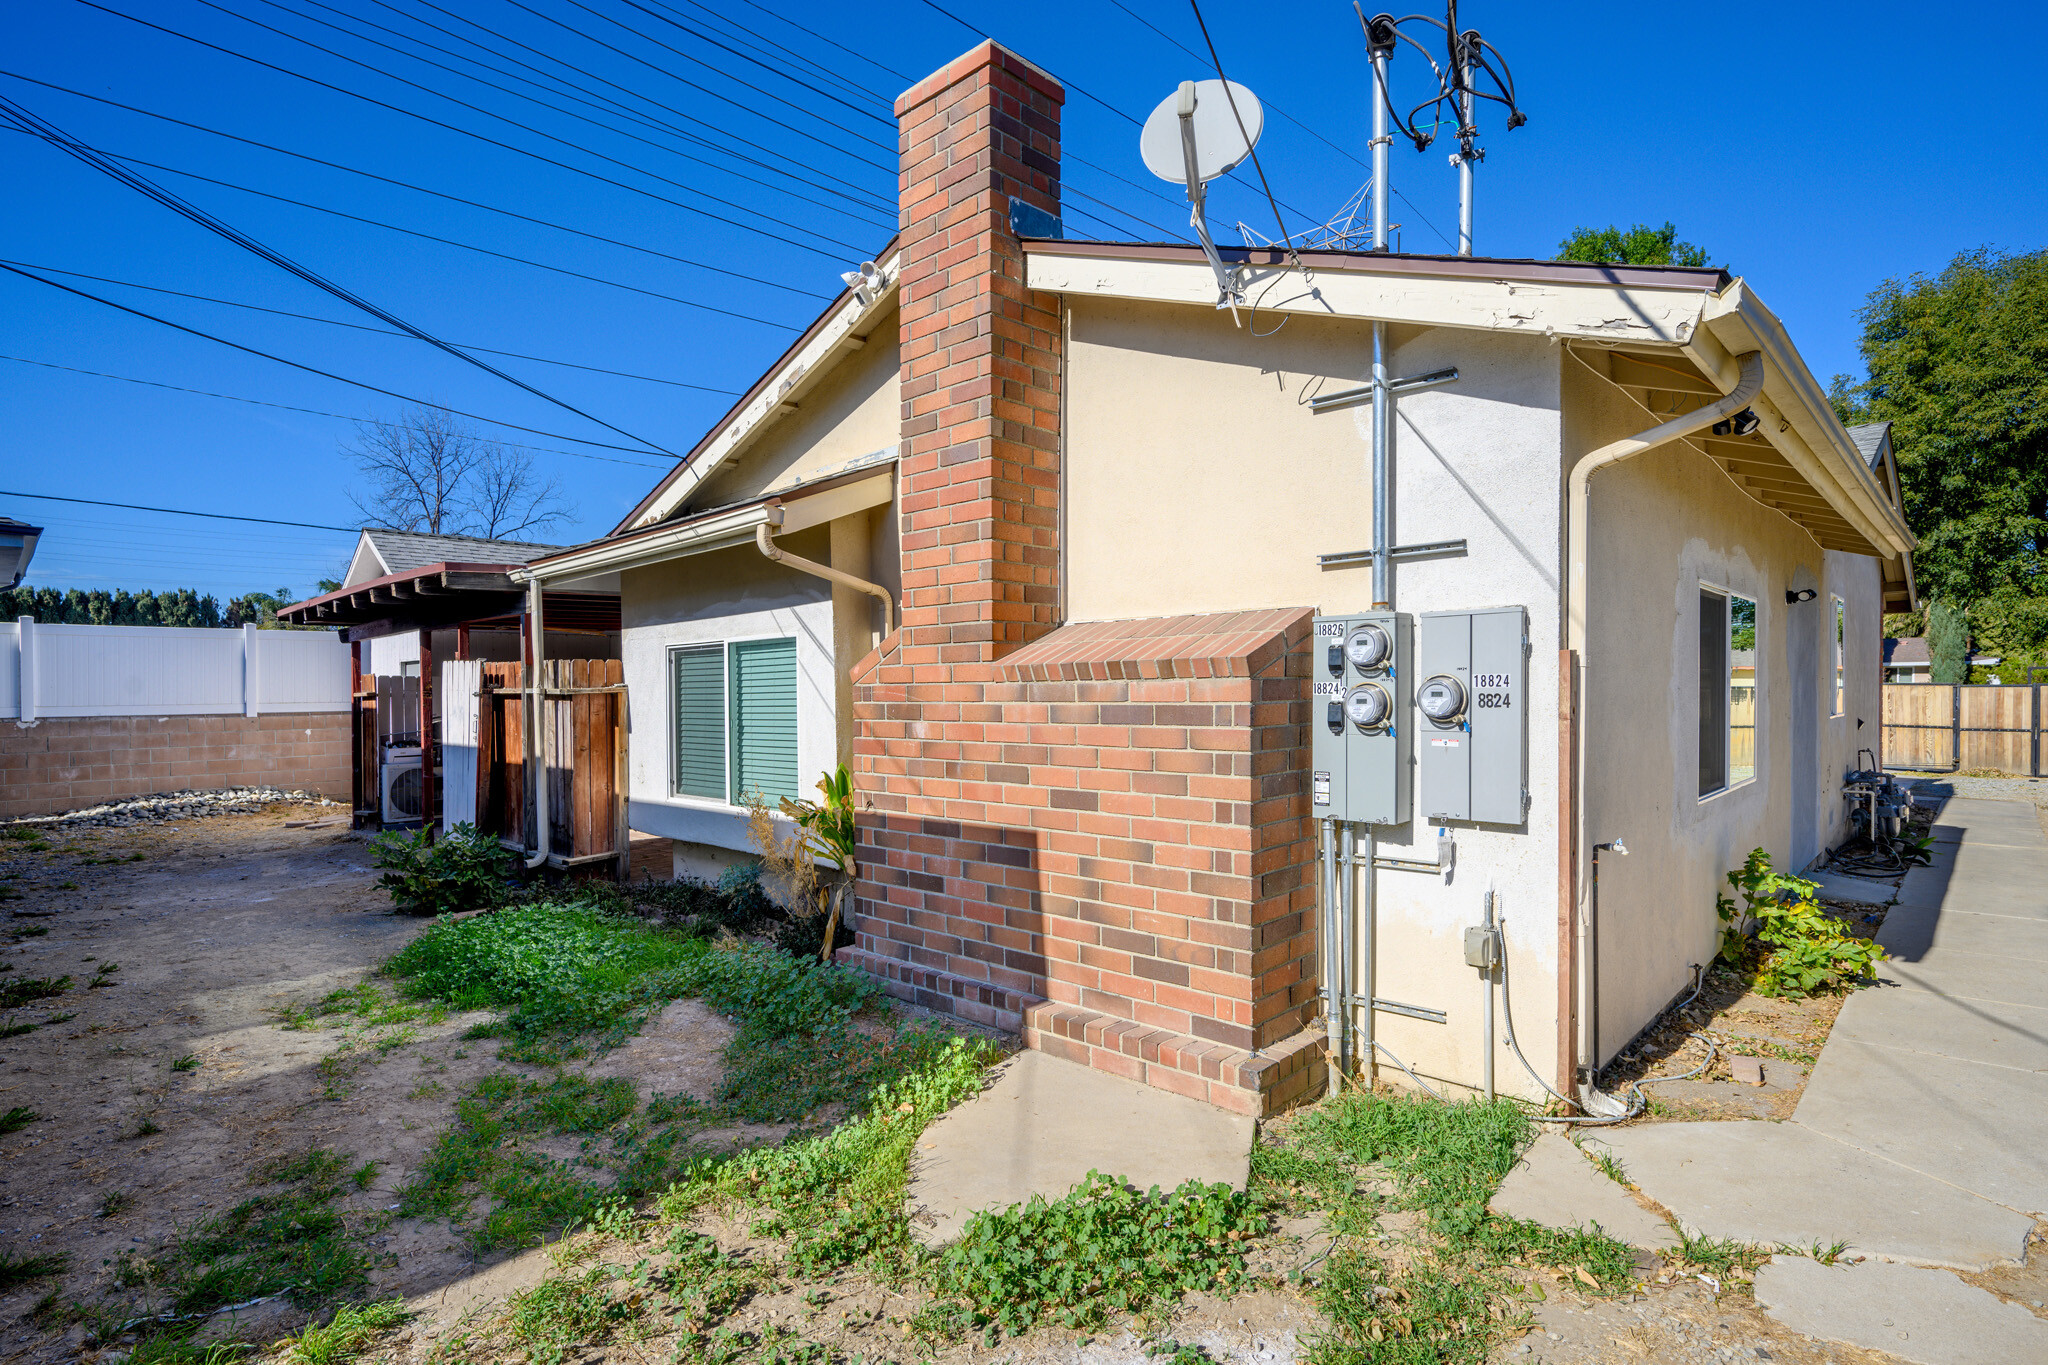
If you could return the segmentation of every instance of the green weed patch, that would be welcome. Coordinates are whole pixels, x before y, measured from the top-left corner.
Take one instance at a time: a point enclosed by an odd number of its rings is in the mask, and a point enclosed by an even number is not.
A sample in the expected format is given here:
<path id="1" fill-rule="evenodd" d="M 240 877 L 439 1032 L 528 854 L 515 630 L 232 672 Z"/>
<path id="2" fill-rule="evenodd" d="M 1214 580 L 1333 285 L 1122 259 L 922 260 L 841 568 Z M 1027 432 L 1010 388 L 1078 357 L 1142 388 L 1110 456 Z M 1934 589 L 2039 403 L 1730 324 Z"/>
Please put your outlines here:
<path id="1" fill-rule="evenodd" d="M 72 977 L 67 975 L 55 978 L 23 978 L 0 981 L 0 1010 L 17 1008 L 36 1000 L 57 996 L 72 989 L 74 982 Z"/>

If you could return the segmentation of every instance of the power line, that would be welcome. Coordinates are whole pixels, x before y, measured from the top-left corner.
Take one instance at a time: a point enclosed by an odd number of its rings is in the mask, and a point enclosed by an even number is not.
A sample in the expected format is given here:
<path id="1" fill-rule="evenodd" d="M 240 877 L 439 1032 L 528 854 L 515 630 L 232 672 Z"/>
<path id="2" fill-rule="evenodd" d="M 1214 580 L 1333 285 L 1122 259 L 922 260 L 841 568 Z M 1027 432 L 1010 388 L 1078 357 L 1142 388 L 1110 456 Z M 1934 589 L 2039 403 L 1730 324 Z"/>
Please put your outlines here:
<path id="1" fill-rule="evenodd" d="M 0 354 L 0 360 L 190 394 L 361 423 L 364 419 L 355 416 L 307 408 L 265 400 L 196 389 L 164 382 L 96 371 L 26 358 Z M 522 447 L 607 462 L 657 469 L 662 466 L 545 447 Z"/>
<path id="2" fill-rule="evenodd" d="M 55 495 L 45 495 L 0 489 L 0 496 L 17 497 L 114 508 L 266 524 L 356 534 L 361 528 L 342 527 L 247 516 L 147 506 Z"/>
<path id="3" fill-rule="evenodd" d="M 649 120 L 660 126 L 665 126 L 713 151 L 822 189 L 831 187 L 797 174 L 788 168 L 788 158 L 765 145 L 740 136 L 729 129 L 715 128 L 675 107 L 637 90 L 618 83 L 560 57 L 483 26 L 430 0 L 414 0 L 419 4 L 495 39 L 562 67 L 586 79 L 611 88 L 656 108 L 707 128 L 723 137 L 777 159 L 773 162 L 761 161 L 717 144 L 675 125 Z M 590 94 L 625 113 L 640 117 L 624 105 L 585 86 L 581 86 L 502 51 L 405 12 L 396 10 L 384 0 L 373 0 L 379 5 L 425 26 L 568 87 Z M 834 183 L 858 194 L 872 193 L 841 177 L 832 177 Z"/>
<path id="4" fill-rule="evenodd" d="M 14 72 L 0 69 L 0 75 L 195 131 L 403 189 L 543 227 L 794 294 L 816 301 L 825 302 L 830 296 L 662 251 L 651 247 L 606 236 L 321 158 Z"/>
<path id="5" fill-rule="evenodd" d="M 579 175 L 670 205 L 676 208 L 763 235 L 797 249 L 809 251 L 835 261 L 844 261 L 843 255 L 742 224 L 652 191 L 545 155 L 432 117 L 261 59 L 101 5 L 94 0 L 75 0 L 80 4 L 214 51 L 368 104 Z M 491 117 L 503 117 L 479 110 Z"/>
<path id="6" fill-rule="evenodd" d="M 419 340 L 569 412 L 637 442 L 649 450 L 674 457 L 675 453 L 587 412 L 445 342 L 239 231 L 230 225 L 82 143 L 1 95 L 0 112 L 70 155 L 232 243 Z"/>
<path id="7" fill-rule="evenodd" d="M 69 270 L 41 264 L 14 261 L 5 263 L 65 276 L 231 307 L 366 332 L 376 335 L 401 337 L 405 334 L 382 328 L 261 305 Z M 741 391 L 701 385 L 536 356 L 465 343 L 455 343 L 467 349 L 616 377 L 620 377 L 728 396 L 737 396 Z"/>
<path id="8" fill-rule="evenodd" d="M 562 439 L 606 449 L 644 453 L 652 453 L 528 427 L 468 412 L 355 380 L 262 351 L 98 296 L 12 265 L 0 264 L 0 269 L 161 325 L 302 371 L 421 407 L 435 408 L 475 420 L 553 439 Z M 638 461 L 608 460 L 615 463 L 635 464 L 650 468 L 664 468 Z M 605 460 L 609 457 L 585 455 L 581 458 Z"/>
<path id="9" fill-rule="evenodd" d="M 793 63 L 808 68 L 824 78 L 860 95 L 878 100 L 886 106 L 894 103 L 886 94 L 860 83 L 785 43 L 779 43 L 694 0 L 684 0 L 692 9 L 700 12 L 706 21 L 714 21 L 734 31 L 733 41 L 739 42 L 755 51 L 768 51 L 771 57 L 777 49 Z M 683 12 L 660 0 L 654 0 L 657 7 L 676 16 Z M 754 39 L 767 44 L 766 50 L 757 44 Z"/>
<path id="10" fill-rule="evenodd" d="M 596 128 L 632 139 L 658 151 L 684 159 L 709 168 L 723 174 L 731 174 L 777 193 L 786 194 L 801 201 L 858 219 L 860 215 L 844 205 L 819 200 L 768 184 L 753 177 L 741 175 L 725 167 L 703 159 L 606 122 L 602 122 L 587 115 L 563 107 L 482 78 L 467 72 L 399 48 L 383 41 L 350 31 L 328 20 L 293 9 L 274 0 L 260 0 L 258 1 L 284 13 L 328 28 L 346 37 L 365 42 L 394 54 L 475 83 L 496 91 L 584 122 Z M 479 66 L 541 89 L 537 83 L 490 66 L 473 58 L 461 55 L 409 35 L 400 34 L 393 30 L 356 17 L 322 4 L 317 0 L 311 0 L 316 6 L 344 16 L 359 24 L 372 28 L 434 51 L 438 51 L 474 66 Z M 808 231 L 784 220 L 777 219 L 747 205 L 733 201 L 692 186 L 681 186 L 680 182 L 668 181 L 712 201 L 740 212 L 756 214 L 780 225 Z M 658 126 L 637 115 L 627 115 L 634 120 L 650 126 Z M 573 95 L 568 97 L 579 103 L 589 104 L 594 108 L 599 107 L 586 100 L 577 99 Z M 658 179 L 664 179 L 641 167 L 633 167 Z M 387 71 L 382 73 L 395 80 L 404 80 Z M 580 148 L 594 155 L 603 155 L 588 148 Z M 557 94 L 552 90 L 547 90 L 547 94 Z M 200 0 L 202 4 L 208 0 Z M 236 15 L 243 18 L 247 16 Z"/>
<path id="11" fill-rule="evenodd" d="M 1142 121 L 1107 101 L 1062 78 L 1061 83 L 1063 87 L 1092 101 L 1112 113 L 1136 126 L 1142 127 Z M 925 5 L 977 36 L 989 41 L 996 41 L 993 37 L 960 16 L 930 0 L 921 0 Z"/>
<path id="12" fill-rule="evenodd" d="M 722 51 L 747 61 L 769 73 L 827 99 L 837 100 L 844 97 L 820 88 L 785 72 L 779 71 L 763 62 L 726 44 L 710 34 L 699 31 L 684 24 L 677 19 L 658 14 L 634 0 L 621 0 L 629 7 L 692 36 L 697 37 Z M 599 15 L 579 0 L 567 0 L 572 4 L 588 13 L 605 18 L 609 22 L 630 32 L 638 32 L 628 26 L 606 16 Z M 893 119 L 886 119 L 866 111 L 856 109 L 855 112 L 872 119 L 893 129 L 895 125 Z M 640 34 L 649 41 L 659 42 L 648 35 Z"/>
<path id="13" fill-rule="evenodd" d="M 778 11 L 751 0 L 740 1 L 754 9 L 854 57 L 899 80 L 911 81 L 915 78 L 896 70 L 803 25 L 797 23 Z"/>

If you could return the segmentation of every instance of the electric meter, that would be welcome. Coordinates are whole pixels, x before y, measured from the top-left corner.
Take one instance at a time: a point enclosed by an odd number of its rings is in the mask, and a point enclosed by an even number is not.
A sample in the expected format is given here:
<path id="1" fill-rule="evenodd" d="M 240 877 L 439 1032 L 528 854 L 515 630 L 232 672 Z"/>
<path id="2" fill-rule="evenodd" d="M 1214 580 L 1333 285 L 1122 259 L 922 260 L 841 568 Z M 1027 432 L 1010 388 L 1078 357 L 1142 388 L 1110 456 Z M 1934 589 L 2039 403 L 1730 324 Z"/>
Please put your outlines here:
<path id="1" fill-rule="evenodd" d="M 1351 665 L 1360 672 L 1371 672 L 1384 668 L 1391 659 L 1392 643 L 1385 629 L 1378 624 L 1369 622 L 1355 627 L 1348 635 L 1345 642 L 1345 651 Z"/>
<path id="2" fill-rule="evenodd" d="M 1427 679 L 1418 689 L 1416 695 L 1417 706 L 1428 719 L 1439 724 L 1447 724 L 1457 719 L 1466 708 L 1466 693 L 1464 685 L 1455 677 L 1445 674 L 1440 674 Z"/>
<path id="3" fill-rule="evenodd" d="M 1392 710 L 1391 700 L 1384 688 L 1374 683 L 1363 683 L 1350 689 L 1345 704 L 1347 718 L 1361 730 L 1369 731 L 1380 729 L 1388 723 Z"/>

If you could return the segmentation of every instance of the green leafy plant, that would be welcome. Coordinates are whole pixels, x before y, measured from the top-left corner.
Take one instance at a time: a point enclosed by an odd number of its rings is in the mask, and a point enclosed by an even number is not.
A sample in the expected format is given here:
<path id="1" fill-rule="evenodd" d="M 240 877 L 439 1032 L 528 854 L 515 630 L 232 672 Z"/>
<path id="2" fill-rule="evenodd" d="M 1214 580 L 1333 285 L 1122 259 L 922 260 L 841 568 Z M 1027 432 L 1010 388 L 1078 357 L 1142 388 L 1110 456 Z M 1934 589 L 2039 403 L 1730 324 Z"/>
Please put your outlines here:
<path id="1" fill-rule="evenodd" d="M 807 949 L 828 962 L 836 945 L 845 902 L 858 876 L 858 841 L 851 776 L 843 763 L 817 781 L 820 800 L 780 798 L 779 811 L 795 828 L 787 837 L 758 792 L 748 799 L 748 838 L 762 854 L 764 866 L 783 887 L 793 905 L 816 904 L 816 915 L 793 914 L 777 937 L 778 945 L 794 951 L 797 932 L 807 931 L 815 947 Z M 826 866 L 837 868 L 839 875 L 829 879 L 823 874 Z"/>
<path id="2" fill-rule="evenodd" d="M 1717 911 L 1725 926 L 1718 956 L 1726 965 L 1751 973 L 1755 990 L 1764 995 L 1808 997 L 1825 991 L 1850 989 L 1874 980 L 1876 964 L 1886 958 L 1885 950 L 1873 941 L 1855 937 L 1819 903 L 1816 883 L 1772 871 L 1769 853 L 1757 847 L 1739 868 L 1727 874 L 1728 884 L 1742 895 L 1742 906 L 1726 895 L 1717 895 Z"/>
<path id="3" fill-rule="evenodd" d="M 71 989 L 75 983 L 69 975 L 55 978 L 30 978 L 10 979 L 0 983 L 0 1009 L 12 1009 L 36 1000 L 56 996 Z"/>
<path id="4" fill-rule="evenodd" d="M 9 1134 L 19 1131 L 37 1120 L 40 1116 L 35 1110 L 26 1107 L 15 1106 L 0 1114 L 0 1135 Z"/>
<path id="5" fill-rule="evenodd" d="M 440 915 L 495 907 L 506 899 L 512 860 L 496 839 L 464 821 L 435 840 L 427 827 L 409 836 L 393 832 L 372 840 L 372 861 L 385 872 L 378 880 L 400 912 L 419 915 Z"/>
<path id="6" fill-rule="evenodd" d="M 280 1365 L 347 1365 L 381 1332 L 403 1324 L 411 1317 L 402 1300 L 392 1300 L 344 1306 L 324 1325 L 307 1328 L 284 1345 Z"/>

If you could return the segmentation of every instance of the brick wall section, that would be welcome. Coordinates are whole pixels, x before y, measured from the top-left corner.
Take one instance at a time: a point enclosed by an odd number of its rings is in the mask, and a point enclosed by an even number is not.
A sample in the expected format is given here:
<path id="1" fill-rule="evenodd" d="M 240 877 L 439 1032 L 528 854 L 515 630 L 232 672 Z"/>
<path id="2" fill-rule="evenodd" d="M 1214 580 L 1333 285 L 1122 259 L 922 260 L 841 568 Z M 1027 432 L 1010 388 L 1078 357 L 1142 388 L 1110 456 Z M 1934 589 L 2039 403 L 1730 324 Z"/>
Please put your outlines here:
<path id="1" fill-rule="evenodd" d="M 346 802 L 351 798 L 350 717 L 344 712 L 264 715 L 256 718 L 228 715 L 44 719 L 28 725 L 0 721 L 0 819 L 60 813 L 101 802 L 166 791 L 264 784 L 312 791 Z"/>
<path id="2" fill-rule="evenodd" d="M 1052 627 L 1056 610 L 1058 435 L 1061 330 L 1057 298 L 1025 290 L 1023 252 L 1009 230 L 1009 201 L 1013 196 L 1058 215 L 1061 86 L 1044 73 L 993 43 L 983 43 L 903 94 L 895 105 L 900 127 L 901 532 L 904 658 L 917 663 L 982 663 Z"/>
<path id="3" fill-rule="evenodd" d="M 1031 1045 L 1244 1112 L 1267 1112 L 1304 1092 L 1320 1072 L 1319 1035 L 1303 1033 L 1315 1008 L 1313 836 L 1305 789 L 1310 612 L 1290 610 L 1064 626 L 994 665 L 949 668 L 943 681 L 904 659 L 899 635 L 855 672 L 856 779 L 867 800 L 856 945 L 845 954 L 915 1002 L 1024 1032 Z"/>

